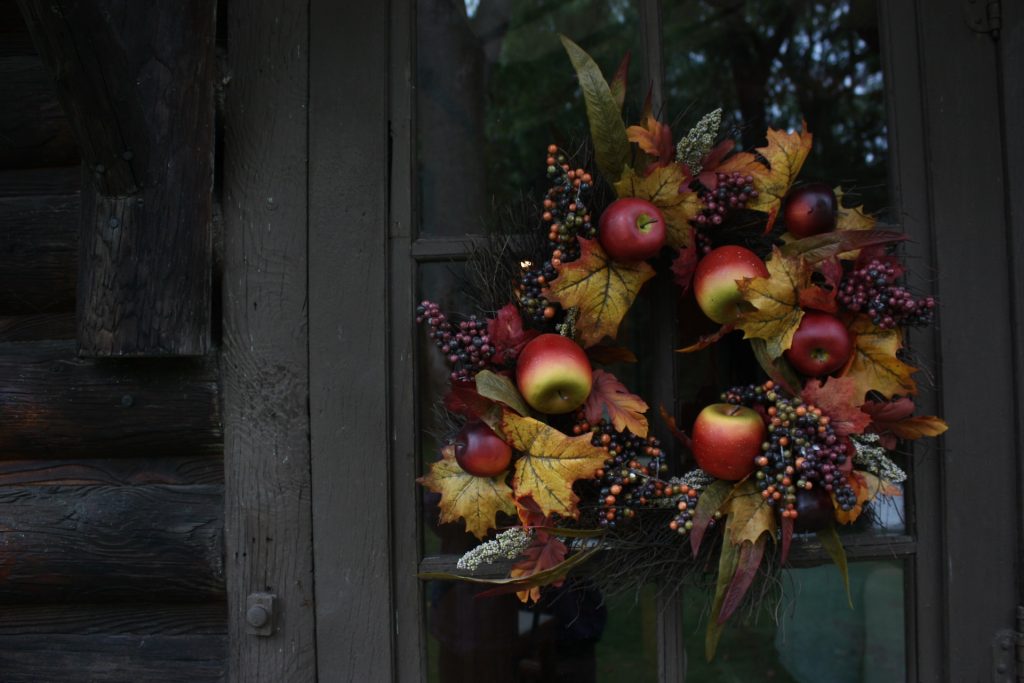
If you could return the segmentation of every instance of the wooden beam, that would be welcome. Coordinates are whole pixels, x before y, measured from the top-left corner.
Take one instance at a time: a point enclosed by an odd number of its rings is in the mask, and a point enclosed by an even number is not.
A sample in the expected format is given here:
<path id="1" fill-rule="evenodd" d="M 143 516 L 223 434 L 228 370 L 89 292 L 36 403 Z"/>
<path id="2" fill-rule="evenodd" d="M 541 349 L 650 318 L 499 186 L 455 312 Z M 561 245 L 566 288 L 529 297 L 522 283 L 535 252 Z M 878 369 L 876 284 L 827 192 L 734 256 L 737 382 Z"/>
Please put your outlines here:
<path id="1" fill-rule="evenodd" d="M 31 168 L 53 166 L 78 165 L 79 155 L 68 119 L 61 107 L 48 69 L 37 55 L 31 53 L 26 55 L 7 55 L 0 58 L 0 102 L 6 103 L 0 110 L 0 168 Z"/>
<path id="2" fill-rule="evenodd" d="M 310 292 L 310 396 L 312 440 L 314 551 L 316 564 L 318 680 L 335 680 L 341 670 L 345 680 L 393 680 L 393 670 L 390 523 L 388 394 L 397 390 L 388 381 L 388 227 L 389 167 L 388 92 L 389 16 L 387 3 L 368 4 L 355 14 L 340 3 L 317 0 L 311 3 L 309 284 Z M 358 523 L 338 523 L 352 515 L 358 509 Z M 412 415 L 404 415 L 401 429 L 407 429 Z M 337 486 L 340 481 L 358 482 L 358 486 Z"/>
<path id="3" fill-rule="evenodd" d="M 94 458 L 67 460 L 0 459 L 0 487 L 21 486 L 120 485 L 223 485 L 223 463 L 221 458 L 183 455 L 179 456 L 127 458 Z"/>
<path id="4" fill-rule="evenodd" d="M 65 458 L 74 457 L 218 455 L 222 452 L 216 362 L 185 359 L 142 365 L 134 361 L 100 361 L 77 358 L 74 342 L 45 342 L 41 343 L 0 345 L 0 411 L 4 425 L 0 432 L 0 451 L 7 457 Z"/>
<path id="5" fill-rule="evenodd" d="M 309 17 L 306 4 L 279 0 L 233 0 L 228 8 L 229 59 L 234 74 L 225 101 L 224 193 L 224 274 L 223 278 L 226 517 L 229 617 L 229 677 L 240 683 L 316 680 L 310 477 L 307 260 L 307 134 Z M 257 591 L 277 594 L 277 613 L 272 636 L 248 635 L 245 617 L 247 595 Z M 348 525 L 345 519 L 337 518 L 335 525 Z"/>
<path id="6" fill-rule="evenodd" d="M 3 604 L 82 601 L 154 601 L 201 602 L 224 597 L 223 536 L 223 489 L 219 486 L 146 486 L 9 487 L 0 489 L 0 600 Z"/>
<path id="7" fill-rule="evenodd" d="M 139 3 L 126 0 L 18 0 L 39 53 L 54 75 L 58 96 L 68 116 L 84 163 L 86 184 L 82 194 L 77 307 L 80 350 L 85 356 L 154 356 L 203 355 L 209 348 L 211 301 L 211 264 L 212 170 L 214 147 L 215 4 L 199 0 L 170 3 Z"/>

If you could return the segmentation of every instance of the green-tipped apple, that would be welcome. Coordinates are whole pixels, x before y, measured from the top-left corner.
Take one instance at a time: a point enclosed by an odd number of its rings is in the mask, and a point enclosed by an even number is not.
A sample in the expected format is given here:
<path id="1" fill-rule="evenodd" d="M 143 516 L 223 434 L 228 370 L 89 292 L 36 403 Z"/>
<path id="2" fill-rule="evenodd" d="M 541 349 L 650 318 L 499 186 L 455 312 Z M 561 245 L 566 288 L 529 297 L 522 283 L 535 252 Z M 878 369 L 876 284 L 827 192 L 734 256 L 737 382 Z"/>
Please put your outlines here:
<path id="1" fill-rule="evenodd" d="M 849 359 L 853 351 L 853 342 L 845 325 L 836 317 L 830 314 L 816 311 L 807 311 L 793 336 L 791 348 L 784 352 L 784 357 L 796 371 L 806 376 L 815 377 L 829 374 L 843 367 Z"/>
<path id="2" fill-rule="evenodd" d="M 507 470 L 512 460 L 512 448 L 493 432 L 487 425 L 481 422 L 468 422 L 458 433 L 454 441 L 454 450 L 457 463 L 466 472 L 477 477 L 494 477 Z"/>
<path id="3" fill-rule="evenodd" d="M 792 189 L 784 198 L 783 221 L 788 232 L 799 238 L 807 237 L 832 231 L 836 227 L 838 212 L 838 202 L 832 189 L 824 183 L 810 183 Z"/>
<path id="4" fill-rule="evenodd" d="M 525 346 L 519 355 L 516 368 L 516 381 L 521 394 L 529 405 L 542 413 L 559 414 L 571 412 L 581 406 L 590 394 L 593 378 L 592 367 L 583 349 L 571 339 L 557 334 L 550 333 L 538 336 Z"/>
<path id="5" fill-rule="evenodd" d="M 738 315 L 737 303 L 742 299 L 737 282 L 745 278 L 768 277 L 769 273 L 765 264 L 755 253 L 743 247 L 729 245 L 714 249 L 700 260 L 694 274 L 694 291 L 698 305 L 708 318 L 720 324 L 732 323 Z"/>
<path id="6" fill-rule="evenodd" d="M 692 429 L 692 449 L 698 465 L 704 471 L 717 478 L 730 481 L 738 481 L 751 473 L 756 469 L 755 458 L 762 453 L 761 448 L 766 436 L 766 427 L 760 415 L 751 408 L 725 403 L 710 404 L 698 414 Z"/>
<path id="7" fill-rule="evenodd" d="M 658 207 L 646 200 L 626 197 L 612 202 L 602 213 L 599 223 L 599 241 L 606 253 L 616 261 L 624 263 L 640 261 L 656 256 L 666 241 L 666 226 L 664 216 Z"/>

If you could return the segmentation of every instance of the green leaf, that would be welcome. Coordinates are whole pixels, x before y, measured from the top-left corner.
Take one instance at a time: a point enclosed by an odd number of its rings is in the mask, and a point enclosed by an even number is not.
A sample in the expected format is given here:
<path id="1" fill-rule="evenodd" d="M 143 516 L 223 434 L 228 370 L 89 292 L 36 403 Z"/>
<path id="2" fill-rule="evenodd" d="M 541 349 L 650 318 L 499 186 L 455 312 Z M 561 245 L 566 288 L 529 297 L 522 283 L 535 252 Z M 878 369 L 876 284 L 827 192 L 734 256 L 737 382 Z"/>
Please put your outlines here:
<path id="1" fill-rule="evenodd" d="M 712 517 L 723 505 L 728 499 L 733 487 L 732 483 L 722 480 L 716 480 L 700 493 L 697 506 L 693 520 L 694 524 L 690 533 L 690 540 L 693 556 L 697 555 L 704 535 Z"/>
<path id="2" fill-rule="evenodd" d="M 780 250 L 785 257 L 801 256 L 808 264 L 814 264 L 845 252 L 866 247 L 884 245 L 906 240 L 907 236 L 898 232 L 878 230 L 866 231 L 839 231 L 826 233 L 792 241 L 784 245 Z"/>
<path id="3" fill-rule="evenodd" d="M 737 569 L 724 597 L 722 606 L 717 620 L 720 625 L 724 624 L 740 605 L 751 585 L 763 558 L 767 542 L 767 536 L 761 535 L 755 543 L 743 542 L 740 546 Z"/>
<path id="4" fill-rule="evenodd" d="M 504 375 L 499 375 L 488 370 L 482 370 L 476 374 L 476 388 L 479 395 L 491 400 L 499 402 L 514 410 L 522 416 L 530 416 L 530 410 L 512 380 Z"/>
<path id="5" fill-rule="evenodd" d="M 563 35 L 560 39 L 577 74 L 581 90 L 585 101 L 598 169 L 610 183 L 619 179 L 629 157 L 629 143 L 618 103 L 609 86 L 596 63 L 581 47 Z"/>
<path id="6" fill-rule="evenodd" d="M 753 480 L 746 480 L 735 487 L 729 499 L 729 504 L 726 511 L 727 517 L 726 528 L 733 543 L 740 545 L 746 541 L 755 542 L 767 533 L 773 538 L 776 527 L 773 508 L 759 490 Z"/>
<path id="7" fill-rule="evenodd" d="M 715 596 L 706 632 L 705 647 L 705 655 L 708 662 L 713 660 L 724 625 L 718 622 L 725 597 L 737 569 L 739 558 L 739 547 L 733 544 L 728 528 L 725 529 L 719 561 L 718 573 Z"/>
<path id="8" fill-rule="evenodd" d="M 627 84 L 628 72 L 631 60 L 631 53 L 627 51 L 609 85 L 612 96 L 621 112 L 624 102 L 627 89 Z"/>
<path id="9" fill-rule="evenodd" d="M 798 395 L 802 384 L 800 378 L 784 357 L 773 359 L 770 355 L 766 340 L 758 338 L 750 339 L 752 351 L 762 368 L 770 378 L 791 394 Z"/>
<path id="10" fill-rule="evenodd" d="M 574 528 L 552 527 L 532 527 L 536 531 L 541 531 L 557 537 L 570 538 L 593 538 L 603 536 L 606 532 L 602 529 L 588 529 Z"/>
<path id="11" fill-rule="evenodd" d="M 562 562 L 546 570 L 531 575 L 525 578 L 490 579 L 461 574 L 445 572 L 422 572 L 417 575 L 421 580 L 445 580 L 458 581 L 496 586 L 495 591 L 487 591 L 487 595 L 494 595 L 515 592 L 539 586 L 547 585 L 565 578 L 571 570 L 584 563 L 600 551 L 602 547 L 598 546 L 574 553 Z"/>
<path id="12" fill-rule="evenodd" d="M 817 537 L 822 546 L 839 569 L 846 589 L 848 599 L 848 603 L 851 609 L 853 608 L 852 597 L 850 586 L 848 567 L 846 555 L 843 545 L 834 525 L 826 529 L 817 532 Z"/>

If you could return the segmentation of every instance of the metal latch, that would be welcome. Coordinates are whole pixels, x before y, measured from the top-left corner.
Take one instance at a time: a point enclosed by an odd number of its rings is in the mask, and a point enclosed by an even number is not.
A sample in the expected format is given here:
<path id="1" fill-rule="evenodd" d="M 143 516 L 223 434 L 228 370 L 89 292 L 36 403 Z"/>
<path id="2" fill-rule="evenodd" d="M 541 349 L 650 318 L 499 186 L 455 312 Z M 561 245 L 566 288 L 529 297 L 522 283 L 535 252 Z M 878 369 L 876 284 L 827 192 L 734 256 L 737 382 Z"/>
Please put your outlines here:
<path id="1" fill-rule="evenodd" d="M 1024 679 L 1024 607 L 1018 606 L 1016 615 L 1017 621 L 1016 630 L 1006 629 L 997 632 L 992 642 L 992 682 L 997 683 L 1021 683 Z"/>
<path id="2" fill-rule="evenodd" d="M 962 4 L 965 23 L 975 32 L 990 34 L 994 39 L 998 38 L 1001 27 L 1001 0 L 963 0 Z"/>
<path id="3" fill-rule="evenodd" d="M 274 593 L 251 593 L 247 598 L 246 609 L 246 615 L 247 633 L 251 635 L 264 636 L 269 636 L 273 634 L 275 614 L 275 605 L 277 597 Z"/>

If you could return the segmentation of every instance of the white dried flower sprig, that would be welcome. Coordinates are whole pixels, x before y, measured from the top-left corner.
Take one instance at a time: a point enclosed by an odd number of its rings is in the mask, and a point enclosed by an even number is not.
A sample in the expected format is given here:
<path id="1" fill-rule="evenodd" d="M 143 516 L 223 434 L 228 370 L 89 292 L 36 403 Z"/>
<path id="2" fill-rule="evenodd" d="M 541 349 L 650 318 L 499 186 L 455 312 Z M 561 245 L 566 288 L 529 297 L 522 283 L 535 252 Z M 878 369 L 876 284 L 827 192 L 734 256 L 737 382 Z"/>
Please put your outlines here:
<path id="1" fill-rule="evenodd" d="M 879 445 L 879 435 L 872 433 L 863 434 L 850 436 L 856 451 L 854 458 L 855 464 L 889 482 L 896 484 L 904 482 L 908 476 L 887 454 L 886 449 Z"/>
<path id="2" fill-rule="evenodd" d="M 688 167 L 692 175 L 696 175 L 702 170 L 701 161 L 713 147 L 718 134 L 722 118 L 722 109 L 718 108 L 702 117 L 698 123 L 678 143 L 676 149 L 676 159 Z"/>
<path id="3" fill-rule="evenodd" d="M 533 539 L 533 530 L 520 527 L 514 527 L 498 534 L 493 540 L 482 543 L 464 554 L 457 562 L 457 568 L 461 570 L 475 571 L 482 563 L 490 564 L 497 560 L 504 559 L 514 559 L 523 553 L 529 546 Z"/>

